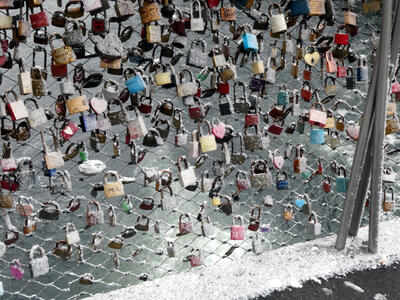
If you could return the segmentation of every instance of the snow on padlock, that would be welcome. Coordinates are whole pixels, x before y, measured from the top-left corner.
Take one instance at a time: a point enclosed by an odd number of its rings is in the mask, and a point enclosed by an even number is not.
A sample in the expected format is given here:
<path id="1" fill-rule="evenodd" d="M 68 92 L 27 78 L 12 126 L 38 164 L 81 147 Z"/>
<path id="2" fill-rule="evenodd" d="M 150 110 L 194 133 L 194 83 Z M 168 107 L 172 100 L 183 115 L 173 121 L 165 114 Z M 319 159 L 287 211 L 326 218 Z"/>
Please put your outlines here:
<path id="1" fill-rule="evenodd" d="M 308 219 L 309 223 L 308 224 L 308 233 L 312 235 L 320 235 L 321 233 L 322 228 L 322 224 L 318 222 L 317 216 L 315 212 L 313 211 L 312 211 Z"/>

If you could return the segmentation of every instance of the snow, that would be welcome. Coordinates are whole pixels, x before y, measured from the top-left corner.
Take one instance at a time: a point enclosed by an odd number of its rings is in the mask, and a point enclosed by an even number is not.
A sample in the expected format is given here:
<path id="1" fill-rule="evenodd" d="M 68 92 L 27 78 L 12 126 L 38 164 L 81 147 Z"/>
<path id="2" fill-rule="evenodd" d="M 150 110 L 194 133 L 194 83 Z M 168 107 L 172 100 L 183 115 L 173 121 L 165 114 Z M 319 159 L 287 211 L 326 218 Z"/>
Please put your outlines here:
<path id="1" fill-rule="evenodd" d="M 366 248 L 368 237 L 368 227 L 361 228 L 357 238 L 348 238 L 345 250 L 337 251 L 334 247 L 336 235 L 294 245 L 263 253 L 257 256 L 250 255 L 235 261 L 226 258 L 213 266 L 204 268 L 199 268 L 189 272 L 168 276 L 104 294 L 98 294 L 88 299 L 104 300 L 113 299 L 158 299 L 216 299 L 220 300 L 229 299 L 245 299 L 262 295 L 267 295 L 276 290 L 282 290 L 292 287 L 301 287 L 306 280 L 326 279 L 338 275 L 342 275 L 357 270 L 376 268 L 383 264 L 388 265 L 400 259 L 400 218 L 379 224 L 379 248 L 377 254 L 369 254 Z M 349 282 L 350 287 L 362 289 Z"/>
<path id="2" fill-rule="evenodd" d="M 353 283 L 348 281 L 346 281 L 345 280 L 344 285 L 354 290 L 359 293 L 364 293 L 364 290 L 360 287 Z"/>
<path id="3" fill-rule="evenodd" d="M 387 297 L 386 296 L 379 293 L 375 295 L 373 299 L 376 300 L 387 300 Z"/>

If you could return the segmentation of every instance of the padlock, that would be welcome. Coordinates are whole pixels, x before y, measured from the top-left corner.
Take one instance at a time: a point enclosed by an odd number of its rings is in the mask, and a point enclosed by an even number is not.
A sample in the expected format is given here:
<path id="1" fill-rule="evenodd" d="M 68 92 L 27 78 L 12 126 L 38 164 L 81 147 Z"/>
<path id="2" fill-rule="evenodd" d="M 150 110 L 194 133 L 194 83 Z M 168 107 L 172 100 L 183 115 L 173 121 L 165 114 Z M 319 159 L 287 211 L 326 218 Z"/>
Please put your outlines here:
<path id="1" fill-rule="evenodd" d="M 277 69 L 276 65 L 276 61 L 275 59 L 270 57 L 267 61 L 267 65 L 266 72 L 264 78 L 265 81 L 271 84 L 274 84 L 276 80 L 276 69 Z M 272 67 L 271 64 L 271 60 L 272 62 Z"/>
<path id="2" fill-rule="evenodd" d="M 197 86 L 196 82 L 192 73 L 189 69 L 182 69 L 179 73 L 177 77 L 177 79 L 178 79 L 176 84 L 177 94 L 179 98 L 182 98 L 195 95 L 197 92 Z M 185 80 L 185 74 L 189 74 L 189 80 Z"/>
<path id="3" fill-rule="evenodd" d="M 312 46 L 307 46 L 306 49 L 304 57 L 303 57 L 305 62 L 310 66 L 315 66 L 320 60 L 320 55 L 316 49 Z"/>
<path id="4" fill-rule="evenodd" d="M 301 96 L 303 100 L 307 101 L 307 102 L 311 100 L 312 96 L 311 87 L 310 82 L 306 81 L 304 81 L 302 87 L 301 92 Z"/>
<path id="5" fill-rule="evenodd" d="M 310 125 L 318 126 L 319 127 L 324 128 L 326 124 L 327 114 L 323 105 L 319 102 L 317 97 L 317 101 L 311 105 L 311 108 L 309 112 L 309 121 L 308 121 Z M 321 110 L 316 109 L 319 105 L 320 109 Z M 316 96 L 319 94 L 315 94 Z"/>
<path id="6" fill-rule="evenodd" d="M 186 64 L 193 67 L 202 69 L 206 67 L 207 66 L 206 62 L 208 61 L 207 46 L 206 42 L 203 40 L 198 39 L 194 39 L 191 44 L 191 45 L 187 58 Z"/>
<path id="7" fill-rule="evenodd" d="M 295 57 L 294 56 L 292 62 L 291 66 L 290 73 L 293 77 L 295 79 L 297 79 L 299 76 L 299 68 L 298 63 L 299 65 L 299 60 Z"/>
<path id="8" fill-rule="evenodd" d="M 236 8 L 232 6 L 224 6 L 224 0 L 222 0 L 221 3 L 221 7 L 220 11 L 221 19 L 224 21 L 231 21 L 231 22 L 236 20 L 237 16 Z"/>
<path id="9" fill-rule="evenodd" d="M 201 227 L 202 229 L 202 233 L 204 237 L 212 237 L 214 234 L 214 228 L 213 224 L 212 224 L 209 216 L 205 217 L 207 218 L 202 218 L 201 223 L 202 223 Z"/>
<path id="10" fill-rule="evenodd" d="M 18 259 L 13 259 L 9 268 L 11 273 L 14 278 L 14 279 L 19 280 L 24 276 L 24 272 L 22 266 L 22 265 Z"/>
<path id="11" fill-rule="evenodd" d="M 389 211 L 393 211 L 395 208 L 395 199 L 393 187 L 389 186 L 386 186 L 384 189 L 384 194 L 382 206 L 383 211 L 387 212 Z M 391 193 L 391 200 L 387 200 L 387 193 L 388 189 Z"/>
<path id="12" fill-rule="evenodd" d="M 23 196 L 19 196 L 17 202 L 15 206 L 16 211 L 22 216 L 26 218 L 27 217 L 29 217 L 34 211 L 34 207 L 31 202 L 31 198 L 30 198 Z"/>
<path id="13" fill-rule="evenodd" d="M 42 129 L 41 134 L 41 138 L 44 151 L 44 158 L 47 169 L 50 170 L 55 169 L 64 165 L 64 160 L 62 154 L 58 151 L 58 147 L 56 143 L 54 144 L 55 148 L 55 152 L 49 152 L 49 149 L 45 142 L 44 137 L 44 132 Z M 53 133 L 51 135 L 55 136 Z"/>
<path id="14" fill-rule="evenodd" d="M 325 81 L 324 90 L 327 95 L 328 96 L 332 96 L 336 95 L 337 91 L 336 80 L 335 78 L 331 76 L 327 76 L 325 79 Z M 331 81 L 331 83 L 328 83 L 329 78 Z"/>
<path id="15" fill-rule="evenodd" d="M 352 140 L 357 141 L 358 139 L 360 129 L 360 125 L 355 123 L 354 121 L 349 121 L 347 124 L 346 128 L 346 132 L 347 134 Z"/>
<path id="16" fill-rule="evenodd" d="M 130 202 L 131 195 L 125 194 L 124 201 L 123 199 L 122 205 L 122 209 L 127 213 L 131 214 L 133 211 L 133 205 L 131 201 Z"/>
<path id="17" fill-rule="evenodd" d="M 381 11 L 382 7 L 382 2 L 378 0 L 362 0 L 362 5 L 363 13 L 366 14 L 375 13 Z"/>
<path id="18" fill-rule="evenodd" d="M 243 217 L 241 216 L 233 216 L 232 220 L 231 231 L 231 240 L 244 240 L 244 235 L 245 229 L 243 225 Z M 235 222 L 236 219 L 240 220 L 240 225 L 236 225 Z"/>
<path id="19" fill-rule="evenodd" d="M 12 120 L 13 121 L 19 120 L 24 118 L 28 118 L 29 114 L 24 103 L 24 101 L 18 99 L 18 97 L 14 90 L 9 90 L 5 92 L 5 96 L 7 101 L 6 107 L 9 113 Z M 14 96 L 15 101 L 11 101 L 10 96 L 9 97 L 10 93 Z"/>
<path id="20" fill-rule="evenodd" d="M 339 133 L 336 131 L 331 131 L 329 135 L 330 135 L 329 144 L 329 146 L 333 149 L 335 149 L 340 146 L 341 140 L 340 142 Z"/>
<path id="21" fill-rule="evenodd" d="M 30 251 L 29 257 L 30 259 L 30 264 L 32 276 L 34 278 L 47 274 L 49 271 L 49 265 L 47 255 L 46 257 L 45 251 L 42 247 L 38 245 L 33 245 Z M 34 254 L 37 249 L 40 253 L 40 257 L 34 258 Z"/>
<path id="22" fill-rule="evenodd" d="M 252 207 L 248 229 L 252 231 L 258 231 L 260 224 L 261 210 L 260 206 L 256 205 L 255 205 Z"/>
<path id="23" fill-rule="evenodd" d="M 161 26 L 156 22 L 154 25 L 150 24 L 145 25 L 146 37 L 147 42 L 150 43 L 161 43 Z"/>
<path id="24" fill-rule="evenodd" d="M 340 193 L 346 193 L 349 180 L 346 176 L 346 171 L 344 167 L 342 166 L 341 165 L 338 169 L 338 173 L 336 179 L 336 191 Z M 340 174 L 343 173 L 342 175 Z"/>
<path id="25" fill-rule="evenodd" d="M 190 218 L 189 214 L 185 213 L 186 214 L 181 214 L 179 218 L 179 235 L 184 235 L 193 232 L 191 219 Z M 184 222 L 183 218 L 187 219 Z"/>
<path id="26" fill-rule="evenodd" d="M 324 130 L 320 128 L 319 129 L 311 129 L 310 132 L 310 140 L 311 144 L 323 144 L 325 143 Z M 310 127 L 312 128 L 312 126 Z"/>
<path id="27" fill-rule="evenodd" d="M 255 75 L 262 74 L 265 72 L 264 64 L 262 60 L 261 61 L 257 53 L 252 53 L 252 61 L 253 61 L 251 66 L 253 74 Z"/>
<path id="28" fill-rule="evenodd" d="M 54 60 L 54 64 L 57 66 L 69 64 L 70 63 L 76 61 L 76 57 L 74 52 L 70 46 L 66 46 L 64 38 L 59 34 L 54 34 L 49 37 L 49 42 L 51 49 L 51 54 Z M 58 48 L 54 48 L 53 41 L 55 39 L 62 39 L 64 46 Z"/>
<path id="29" fill-rule="evenodd" d="M 145 136 L 148 132 L 143 118 L 139 113 L 136 108 L 134 110 L 136 115 L 136 119 L 130 119 L 127 126 L 128 127 L 128 131 L 131 139 L 136 139 Z"/>
<path id="30" fill-rule="evenodd" d="M 167 253 L 169 257 L 175 257 L 175 252 L 174 243 L 172 242 L 168 242 L 167 245 Z"/>
<path id="31" fill-rule="evenodd" d="M 341 132 L 345 130 L 345 120 L 343 116 L 341 115 L 340 114 L 336 122 L 336 129 Z"/>
<path id="32" fill-rule="evenodd" d="M 282 133 L 283 129 L 284 120 L 283 119 L 280 123 L 278 120 L 274 120 L 272 124 L 268 127 L 268 132 L 275 135 L 280 135 Z"/>
<path id="33" fill-rule="evenodd" d="M 104 223 L 104 218 L 102 210 L 100 205 L 97 201 L 93 200 L 89 202 L 88 202 L 87 206 L 86 217 L 87 227 L 90 227 L 97 224 L 101 224 Z M 95 238 L 94 236 L 94 240 L 95 242 Z"/>
<path id="34" fill-rule="evenodd" d="M 127 86 L 128 90 L 131 94 L 140 92 L 146 89 L 148 87 L 147 86 L 140 72 L 138 72 L 131 68 L 126 68 L 123 73 L 125 80 L 125 85 Z"/>
<path id="35" fill-rule="evenodd" d="M 103 186 L 106 198 L 110 198 L 119 196 L 124 195 L 124 188 L 122 183 L 117 172 L 115 171 L 108 171 L 104 173 Z M 107 178 L 111 175 L 115 177 L 116 181 L 112 182 L 108 182 Z"/>
<path id="36" fill-rule="evenodd" d="M 240 142 L 240 149 L 239 151 L 235 151 L 234 148 L 233 138 L 231 141 L 231 160 L 232 164 L 239 165 L 243 164 L 246 159 L 247 159 L 247 155 L 244 153 L 243 144 L 243 138 L 241 134 L 238 134 Z M 268 148 L 264 145 L 262 146 L 266 149 Z"/>
<path id="37" fill-rule="evenodd" d="M 200 146 L 198 140 L 197 131 L 192 131 L 191 135 L 192 137 L 192 139 L 190 143 L 189 144 L 189 157 L 192 158 L 196 158 L 200 156 Z"/>
<path id="38" fill-rule="evenodd" d="M 79 243 L 80 239 L 79 233 L 76 229 L 75 225 L 72 223 L 67 223 L 66 228 L 66 240 L 68 245 L 73 245 Z"/>
<path id="39" fill-rule="evenodd" d="M 284 190 L 289 189 L 288 177 L 287 176 L 286 172 L 282 171 L 278 171 L 276 177 L 276 184 L 277 190 Z"/>
<path id="40" fill-rule="evenodd" d="M 208 152 L 216 150 L 217 148 L 215 137 L 212 133 L 211 123 L 207 120 L 203 120 L 205 121 L 201 121 L 198 123 L 198 127 L 199 137 L 200 137 L 199 142 L 201 147 L 201 151 L 204 152 Z M 208 129 L 208 134 L 203 134 L 203 132 L 201 128 L 201 126 L 203 122 L 207 125 Z"/>
<path id="41" fill-rule="evenodd" d="M 326 176 L 325 177 L 325 178 L 323 182 L 322 183 L 323 190 L 327 193 L 329 193 L 331 190 L 331 184 L 330 177 Z"/>
<path id="42" fill-rule="evenodd" d="M 182 156 L 183 157 L 179 157 L 177 162 L 179 173 L 178 175 L 180 184 L 183 188 L 192 185 L 196 183 L 197 181 L 194 169 L 190 165 L 186 158 Z M 182 162 L 185 164 L 184 168 L 181 166 Z"/>
<path id="43" fill-rule="evenodd" d="M 349 35 L 344 33 L 340 33 L 340 29 L 342 28 L 339 28 L 335 34 L 334 43 L 340 45 L 348 45 L 349 43 Z"/>
<path id="44" fill-rule="evenodd" d="M 192 267 L 194 267 L 202 265 L 202 260 L 201 253 L 200 249 L 197 249 L 198 254 L 196 255 L 190 255 L 189 258 L 191 266 Z"/>
<path id="45" fill-rule="evenodd" d="M 251 186 L 260 190 L 261 190 L 272 184 L 272 177 L 270 171 L 269 173 L 267 162 L 264 160 L 256 160 L 252 162 L 251 167 L 251 173 L 250 178 Z"/>
<path id="46" fill-rule="evenodd" d="M 331 52 L 329 51 L 325 53 L 325 58 L 326 72 L 329 73 L 337 73 L 337 65 Z"/>
<path id="47" fill-rule="evenodd" d="M 363 57 L 358 60 L 357 75 L 357 81 L 368 81 L 368 68 L 367 63 L 365 57 Z"/>
<path id="48" fill-rule="evenodd" d="M 308 219 L 308 234 L 316 236 L 321 234 L 322 224 L 318 222 L 317 216 L 315 212 L 313 211 L 312 210 Z"/>
<path id="49" fill-rule="evenodd" d="M 325 1 L 323 0 L 309 0 L 310 13 L 308 14 L 311 16 L 321 16 L 325 15 L 326 12 L 325 7 Z"/>
<path id="50" fill-rule="evenodd" d="M 279 33 L 287 30 L 287 27 L 284 14 L 283 15 L 281 7 L 278 3 L 274 3 L 269 6 L 268 12 L 270 20 L 271 28 L 271 32 L 274 33 Z M 274 15 L 272 15 L 272 9 L 274 8 L 278 9 L 278 14 Z"/>
<path id="51" fill-rule="evenodd" d="M 196 0 L 191 3 L 190 16 L 190 27 L 191 31 L 198 32 L 203 32 L 205 28 L 205 23 L 202 16 L 202 10 L 203 8 L 201 2 L 198 0 Z"/>
<path id="52" fill-rule="evenodd" d="M 245 85 L 244 83 L 239 81 L 240 82 L 235 82 L 233 90 L 234 92 L 234 101 L 233 106 L 236 113 L 247 113 L 250 107 L 250 104 L 247 99 Z M 242 97 L 238 97 L 236 91 L 236 86 L 242 86 L 243 94 L 243 96 Z"/>
<path id="53" fill-rule="evenodd" d="M 260 132 L 259 133 L 259 129 L 258 125 L 252 125 L 254 126 L 250 126 L 255 128 L 255 134 L 249 135 L 247 129 L 251 127 L 245 127 L 244 129 L 243 142 L 244 140 L 245 149 L 248 150 L 252 151 L 257 150 L 263 150 L 262 136 Z"/>
<path id="54" fill-rule="evenodd" d="M 252 32 L 252 30 L 249 25 L 243 27 L 244 34 L 242 36 L 243 47 L 245 51 L 254 52 L 254 53 L 258 52 L 259 48 L 259 47 L 256 35 Z"/>

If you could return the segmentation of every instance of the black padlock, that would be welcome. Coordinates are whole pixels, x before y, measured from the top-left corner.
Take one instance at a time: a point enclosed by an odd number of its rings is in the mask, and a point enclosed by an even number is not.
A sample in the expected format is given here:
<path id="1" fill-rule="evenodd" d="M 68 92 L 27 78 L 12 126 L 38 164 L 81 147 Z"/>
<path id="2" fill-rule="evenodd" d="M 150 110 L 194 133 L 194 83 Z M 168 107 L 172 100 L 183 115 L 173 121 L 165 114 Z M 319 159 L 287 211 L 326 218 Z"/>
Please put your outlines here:
<path id="1" fill-rule="evenodd" d="M 219 107 L 221 116 L 227 115 L 231 115 L 232 113 L 232 107 L 230 102 L 226 94 L 220 94 L 219 101 Z M 225 97 L 226 101 L 227 102 L 222 102 L 222 97 Z"/>
<path id="2" fill-rule="evenodd" d="M 347 76 L 346 77 L 346 88 L 351 90 L 354 89 L 355 89 L 356 81 L 352 67 L 348 67 L 346 71 Z"/>

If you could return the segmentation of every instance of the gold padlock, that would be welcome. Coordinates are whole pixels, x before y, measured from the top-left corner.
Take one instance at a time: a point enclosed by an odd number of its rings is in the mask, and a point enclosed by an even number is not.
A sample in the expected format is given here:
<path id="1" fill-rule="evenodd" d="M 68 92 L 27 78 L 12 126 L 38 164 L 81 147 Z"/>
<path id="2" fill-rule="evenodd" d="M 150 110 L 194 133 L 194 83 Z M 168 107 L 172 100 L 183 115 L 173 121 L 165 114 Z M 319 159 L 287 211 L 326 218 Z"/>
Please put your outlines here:
<path id="1" fill-rule="evenodd" d="M 76 57 L 74 52 L 70 46 L 66 46 L 65 44 L 65 40 L 63 36 L 59 34 L 53 34 L 55 35 L 50 35 L 49 39 L 49 43 L 52 50 L 51 49 L 51 54 L 54 60 L 54 64 L 57 66 L 65 65 L 72 62 L 76 61 Z M 53 40 L 57 38 L 62 39 L 63 43 L 64 41 L 64 46 L 55 49 L 53 44 Z"/>
<path id="2" fill-rule="evenodd" d="M 120 179 L 118 173 L 115 171 L 108 171 L 104 173 L 103 186 L 106 198 L 110 198 L 124 195 L 124 189 L 123 184 Z M 115 177 L 117 181 L 111 182 L 107 182 L 107 177 L 111 175 Z"/>
<path id="3" fill-rule="evenodd" d="M 171 72 L 168 71 L 166 65 L 162 65 L 162 72 L 158 73 L 158 70 L 160 70 L 160 68 L 157 69 L 157 73 L 155 75 L 156 86 L 161 86 L 169 84 L 171 84 Z"/>
<path id="4" fill-rule="evenodd" d="M 310 13 L 308 14 L 311 16 L 319 16 L 324 15 L 326 14 L 325 7 L 325 1 L 323 0 L 309 0 Z"/>
<path id="5" fill-rule="evenodd" d="M 161 43 L 161 27 L 158 25 L 146 25 L 146 39 L 148 43 Z"/>
<path id="6" fill-rule="evenodd" d="M 122 60 L 121 58 L 117 58 L 117 59 L 110 60 L 106 62 L 101 59 L 100 60 L 100 68 L 115 69 L 120 69 L 122 64 Z"/>
<path id="7" fill-rule="evenodd" d="M 263 74 L 265 70 L 264 66 L 263 61 L 259 60 L 258 54 L 253 54 L 253 58 L 252 69 L 253 74 L 257 75 L 258 74 Z M 256 61 L 253 60 L 256 59 Z"/>
<path id="8" fill-rule="evenodd" d="M 21 59 L 21 61 L 19 64 L 20 69 L 20 73 L 17 75 L 20 93 L 22 95 L 26 95 L 32 93 L 32 80 L 30 75 L 29 72 L 26 72 L 23 66 L 23 62 Z"/>
<path id="9" fill-rule="evenodd" d="M 67 100 L 66 103 L 69 113 L 69 114 L 73 115 L 72 114 L 80 113 L 89 110 L 89 106 L 85 95 L 82 95 L 81 89 L 80 91 L 79 89 L 80 96 L 74 97 Z"/>

